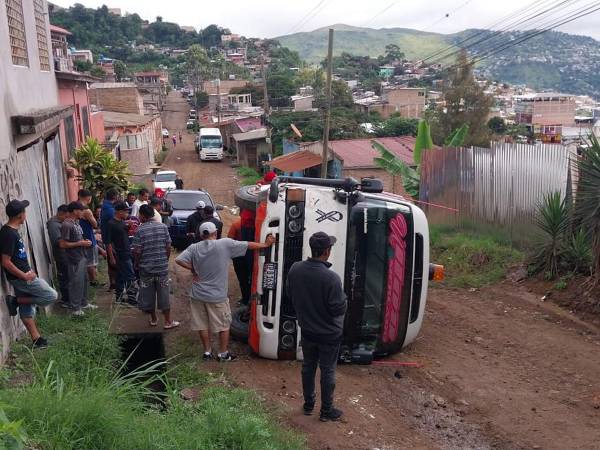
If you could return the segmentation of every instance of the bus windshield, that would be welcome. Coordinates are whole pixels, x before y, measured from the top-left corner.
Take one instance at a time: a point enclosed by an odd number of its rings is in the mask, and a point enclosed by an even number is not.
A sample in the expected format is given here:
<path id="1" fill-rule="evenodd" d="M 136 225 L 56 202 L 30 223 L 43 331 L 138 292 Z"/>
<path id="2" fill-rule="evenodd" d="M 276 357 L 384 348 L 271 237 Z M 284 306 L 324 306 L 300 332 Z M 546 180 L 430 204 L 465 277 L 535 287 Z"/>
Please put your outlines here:
<path id="1" fill-rule="evenodd" d="M 410 210 L 402 205 L 391 203 L 378 199 L 366 198 L 351 209 L 349 220 L 349 229 L 347 241 L 345 290 L 348 296 L 348 308 L 346 328 L 350 343 L 375 343 L 381 338 L 384 331 L 386 310 L 397 305 L 398 310 L 404 302 L 404 295 L 403 283 L 409 260 L 412 261 L 412 245 L 408 246 L 398 231 L 398 227 L 404 227 L 404 236 L 409 233 L 407 215 L 410 216 Z M 394 280 L 395 288 L 390 286 L 390 280 Z M 395 299 L 392 305 L 388 305 L 389 299 Z M 394 340 L 400 330 L 395 330 Z"/>
<path id="2" fill-rule="evenodd" d="M 203 136 L 205 137 L 201 137 L 200 144 L 201 144 L 201 148 L 221 148 L 222 146 L 222 141 L 221 137 L 217 136 Z"/>

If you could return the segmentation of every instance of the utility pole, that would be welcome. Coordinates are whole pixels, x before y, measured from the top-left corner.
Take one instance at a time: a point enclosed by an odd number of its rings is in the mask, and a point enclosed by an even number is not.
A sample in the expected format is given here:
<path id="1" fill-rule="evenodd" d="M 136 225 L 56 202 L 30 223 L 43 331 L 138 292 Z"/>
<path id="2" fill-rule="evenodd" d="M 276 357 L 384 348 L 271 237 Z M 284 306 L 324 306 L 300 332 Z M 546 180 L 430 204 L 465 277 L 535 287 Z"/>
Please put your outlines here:
<path id="1" fill-rule="evenodd" d="M 269 102 L 267 82 L 267 73 L 264 64 L 264 54 L 261 53 L 261 69 L 263 80 L 263 94 L 264 98 L 263 100 L 263 104 L 265 119 L 265 125 L 267 132 L 267 140 L 269 148 L 269 155 L 272 155 L 271 129 L 269 122 L 270 109 Z"/>
<path id="2" fill-rule="evenodd" d="M 219 127 L 221 123 L 221 104 L 220 85 L 220 76 L 218 76 L 216 80 L 217 90 L 217 108 L 218 122 Z"/>
<path id="3" fill-rule="evenodd" d="M 322 164 L 321 167 L 321 178 L 327 178 L 328 149 L 329 139 L 330 120 L 331 102 L 332 81 L 333 37 L 334 30 L 330 27 L 329 32 L 328 50 L 327 63 L 327 73 L 326 96 L 326 103 L 325 118 L 323 137 Z"/>

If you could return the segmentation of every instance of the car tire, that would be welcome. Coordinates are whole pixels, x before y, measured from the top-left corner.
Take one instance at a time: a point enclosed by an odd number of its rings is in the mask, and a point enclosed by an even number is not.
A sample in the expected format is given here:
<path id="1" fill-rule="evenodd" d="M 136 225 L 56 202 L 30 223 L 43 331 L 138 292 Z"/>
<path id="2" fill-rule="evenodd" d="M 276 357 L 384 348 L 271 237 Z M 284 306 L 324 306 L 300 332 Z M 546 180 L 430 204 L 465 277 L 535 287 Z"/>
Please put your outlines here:
<path id="1" fill-rule="evenodd" d="M 258 196 L 248 191 L 255 186 L 242 186 L 235 192 L 234 199 L 235 205 L 242 209 L 254 211 L 256 210 L 258 202 Z"/>
<path id="2" fill-rule="evenodd" d="M 233 338 L 242 342 L 247 342 L 249 333 L 249 322 L 242 320 L 242 316 L 248 311 L 248 306 L 241 306 L 232 313 L 232 321 L 230 327 L 230 333 Z"/>

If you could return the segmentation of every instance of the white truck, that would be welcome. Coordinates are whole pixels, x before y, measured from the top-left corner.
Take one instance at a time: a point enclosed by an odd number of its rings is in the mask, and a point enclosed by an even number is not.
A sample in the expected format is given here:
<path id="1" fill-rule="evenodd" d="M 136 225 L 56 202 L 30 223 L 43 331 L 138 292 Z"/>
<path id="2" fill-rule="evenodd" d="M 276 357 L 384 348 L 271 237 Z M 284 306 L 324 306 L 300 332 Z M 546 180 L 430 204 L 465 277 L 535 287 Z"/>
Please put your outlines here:
<path id="1" fill-rule="evenodd" d="M 218 128 L 201 128 L 199 132 L 198 146 L 199 150 L 199 158 L 201 161 L 214 160 L 223 160 L 223 142 L 221 133 Z"/>
<path id="2" fill-rule="evenodd" d="M 429 263 L 429 232 L 427 220 L 422 210 L 400 196 L 383 192 L 381 180 L 365 178 L 359 182 L 350 178 L 343 180 L 278 177 L 268 186 L 241 189 L 236 194 L 236 204 L 243 209 L 256 210 L 255 235 L 262 243 L 268 234 L 276 236 L 276 245 L 255 256 L 251 306 L 246 334 L 249 343 L 254 352 L 263 357 L 273 359 L 302 359 L 300 332 L 291 300 L 286 291 L 286 278 L 291 265 L 310 256 L 309 237 L 318 230 L 338 238 L 330 256 L 331 268 L 341 277 L 348 302 L 340 360 L 368 364 L 373 358 L 397 352 L 416 338 L 423 320 L 429 279 L 443 279 L 443 268 Z M 234 315 L 234 324 L 241 325 L 237 311 Z"/>

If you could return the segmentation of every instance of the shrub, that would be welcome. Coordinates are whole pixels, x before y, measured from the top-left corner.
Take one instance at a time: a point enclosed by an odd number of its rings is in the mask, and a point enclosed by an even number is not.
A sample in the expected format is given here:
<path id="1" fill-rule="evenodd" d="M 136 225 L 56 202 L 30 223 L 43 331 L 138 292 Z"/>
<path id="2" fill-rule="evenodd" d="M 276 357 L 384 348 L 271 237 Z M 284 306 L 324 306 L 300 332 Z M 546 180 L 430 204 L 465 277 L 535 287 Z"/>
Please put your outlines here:
<path id="1" fill-rule="evenodd" d="M 240 177 L 240 183 L 242 186 L 255 185 L 262 178 L 260 174 L 254 169 L 249 167 L 244 166 L 240 166 L 237 170 L 237 172 Z"/>

